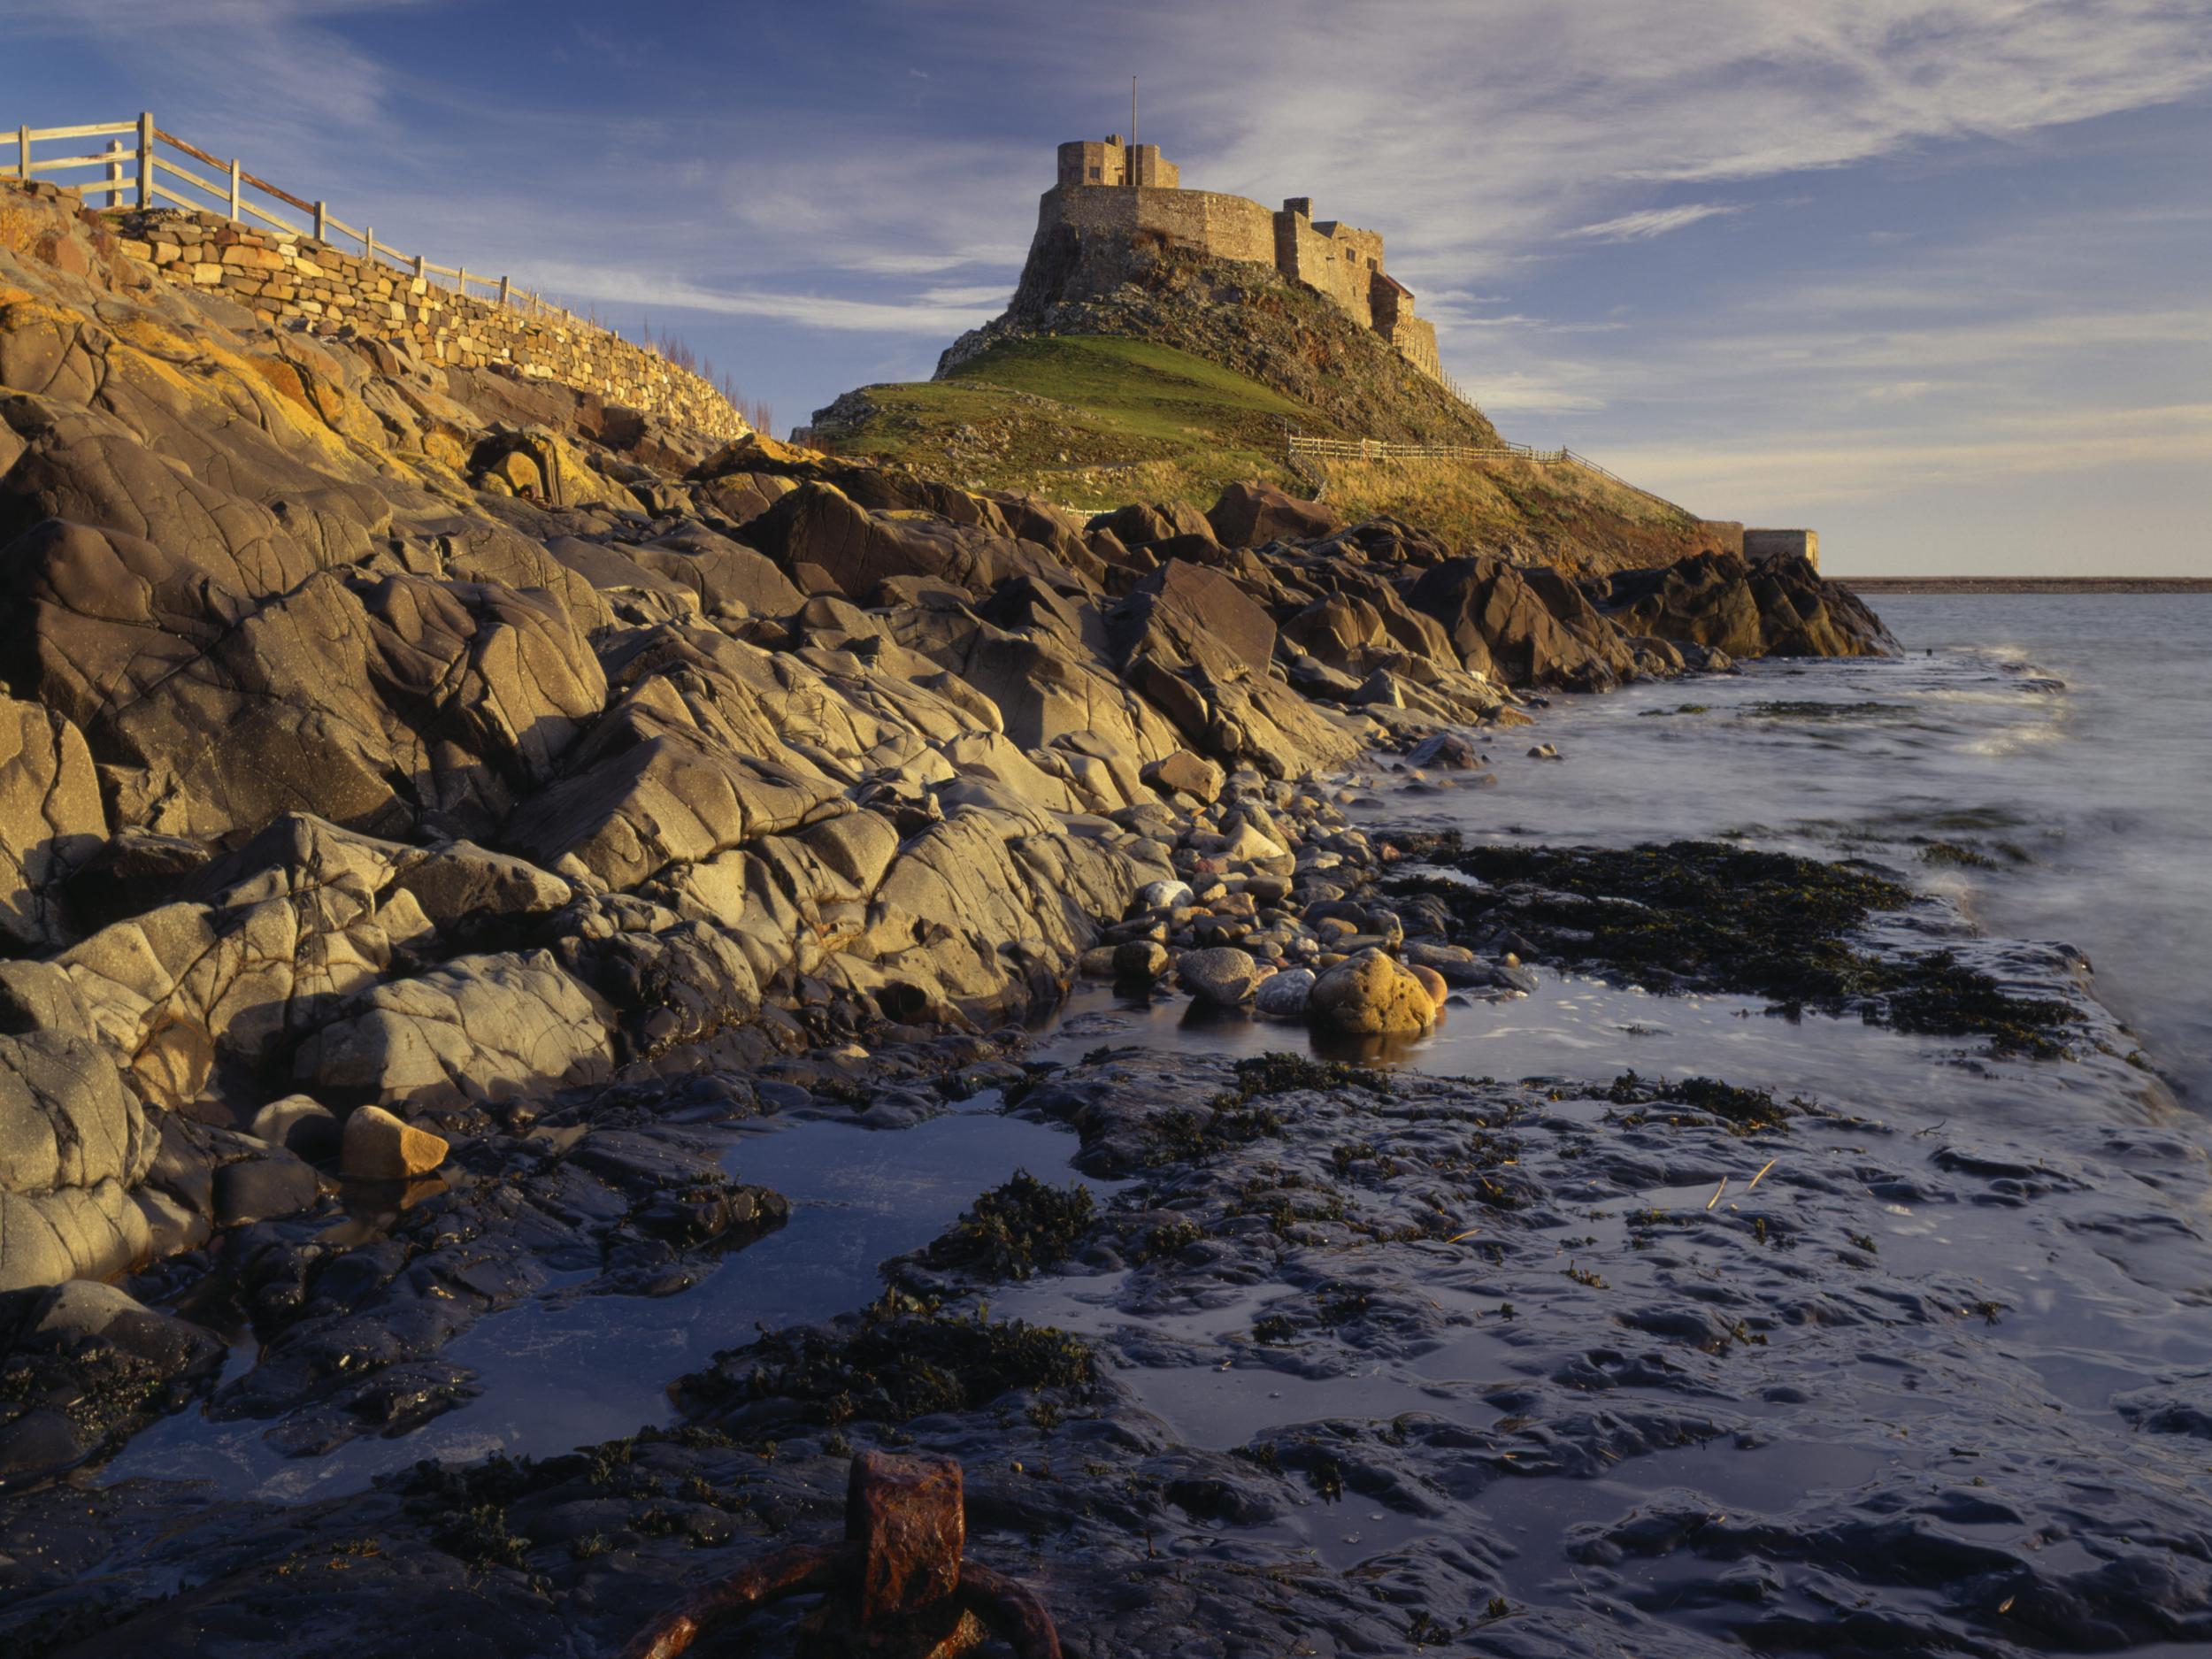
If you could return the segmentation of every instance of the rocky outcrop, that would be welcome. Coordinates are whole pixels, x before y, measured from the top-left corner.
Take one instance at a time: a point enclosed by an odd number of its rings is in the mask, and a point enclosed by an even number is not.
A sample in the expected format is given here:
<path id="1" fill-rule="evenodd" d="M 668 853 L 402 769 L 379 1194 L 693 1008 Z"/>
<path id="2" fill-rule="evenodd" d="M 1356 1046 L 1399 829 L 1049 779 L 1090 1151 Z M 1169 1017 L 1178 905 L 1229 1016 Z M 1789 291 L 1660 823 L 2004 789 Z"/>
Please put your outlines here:
<path id="1" fill-rule="evenodd" d="M 1494 557 L 1471 557 L 1448 561 L 1422 573 L 1405 593 L 1407 604 L 1440 623 L 1471 669 L 1514 686 L 1601 691 L 1617 684 L 1633 664 L 1627 647 L 1570 584 L 1559 581 L 1533 585 L 1522 571 Z"/>
<path id="2" fill-rule="evenodd" d="M 1732 657 L 1846 657 L 1893 653 L 1896 642 L 1868 606 L 1847 589 L 1822 579 L 1809 560 L 1797 557 L 1749 562 L 1732 554 L 1709 552 L 1655 570 L 1624 572 L 1589 585 L 1590 595 L 1607 618 L 1625 633 L 1698 646 Z"/>
<path id="3" fill-rule="evenodd" d="M 1348 525 L 1259 486 L 1232 488 L 1213 510 L 1139 503 L 1095 518 L 748 437 L 721 445 L 657 418 L 364 337 L 275 334 L 227 301 L 161 282 L 47 192 L 0 193 L 0 937 L 1 1259 L 11 1285 L 107 1271 L 322 1203 L 332 1182 L 501 1167 L 538 1118 L 664 1098 L 676 1078 L 744 1077 L 778 1056 L 998 1027 L 1058 1000 L 1079 965 L 1142 985 L 1183 976 L 1231 1008 L 1279 971 L 1370 979 L 1425 991 L 1392 960 L 1399 918 L 1340 897 L 1374 849 L 1305 781 L 1375 747 L 1408 750 L 1439 726 L 1509 718 L 1509 685 L 1590 685 L 1678 668 L 1705 629 L 1736 651 L 1754 616 L 1763 649 L 1828 649 L 1866 634 L 1858 614 L 1794 570 L 1687 569 L 1670 586 L 1586 594 L 1554 573 L 1471 558 L 1392 519 Z"/>

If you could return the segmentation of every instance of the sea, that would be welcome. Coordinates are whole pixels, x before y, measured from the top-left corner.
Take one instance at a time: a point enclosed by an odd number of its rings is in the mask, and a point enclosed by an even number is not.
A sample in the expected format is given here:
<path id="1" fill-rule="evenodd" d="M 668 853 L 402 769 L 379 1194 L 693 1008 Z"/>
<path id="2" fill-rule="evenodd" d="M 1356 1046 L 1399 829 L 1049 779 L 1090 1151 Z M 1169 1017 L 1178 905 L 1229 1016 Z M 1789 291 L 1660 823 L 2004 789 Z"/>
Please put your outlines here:
<path id="1" fill-rule="evenodd" d="M 1540 720 L 1563 761 L 1532 761 L 1502 736 L 1491 747 L 1501 788 L 1450 817 L 1485 839 L 1616 845 L 1690 836 L 1724 836 L 1814 856 L 1871 858 L 1909 872 L 1919 887 L 1950 896 L 1988 933 L 2077 946 L 2093 965 L 2095 994 L 2139 1036 L 2147 1060 L 2182 1099 L 2212 1112 L 2212 595 L 1883 595 L 1876 607 L 1905 650 L 1901 657 L 1749 664 L 1741 675 L 1640 686 L 1601 698 L 1555 698 Z"/>

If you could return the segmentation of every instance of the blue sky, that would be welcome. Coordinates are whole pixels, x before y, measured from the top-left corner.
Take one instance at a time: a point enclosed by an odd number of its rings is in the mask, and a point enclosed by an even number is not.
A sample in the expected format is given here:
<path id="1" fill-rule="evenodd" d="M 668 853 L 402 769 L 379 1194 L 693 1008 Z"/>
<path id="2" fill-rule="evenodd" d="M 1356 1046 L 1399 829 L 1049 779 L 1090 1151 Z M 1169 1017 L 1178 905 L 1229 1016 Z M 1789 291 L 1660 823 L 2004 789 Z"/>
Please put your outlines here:
<path id="1" fill-rule="evenodd" d="M 1315 198 L 1317 212 L 1377 228 L 1439 331 L 1445 362 L 1513 438 L 1570 444 L 1708 515 L 1819 527 L 1831 570 L 2212 574 L 2212 0 L 1227 0 L 1064 7 L 966 0 L 725 6 L 390 0 L 0 0 L 0 124 L 57 125 L 154 111 L 163 125 L 440 262 L 513 274 L 634 333 L 644 319 L 681 334 L 787 427 L 850 386 L 927 375 L 941 346 L 998 311 L 1018 273 L 1057 141 L 1125 127 L 1128 75 L 1143 77 L 1142 127 L 1201 188 Z"/>

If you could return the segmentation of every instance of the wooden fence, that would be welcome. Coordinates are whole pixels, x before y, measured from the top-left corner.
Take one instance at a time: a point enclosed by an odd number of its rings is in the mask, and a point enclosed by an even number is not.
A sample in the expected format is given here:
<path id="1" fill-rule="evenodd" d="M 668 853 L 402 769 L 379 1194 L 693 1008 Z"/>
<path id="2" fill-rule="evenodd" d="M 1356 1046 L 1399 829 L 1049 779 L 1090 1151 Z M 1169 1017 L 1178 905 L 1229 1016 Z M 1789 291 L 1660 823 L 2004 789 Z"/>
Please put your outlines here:
<path id="1" fill-rule="evenodd" d="M 20 127 L 15 130 L 13 166 L 0 174 L 25 180 L 43 176 L 109 208 L 131 205 L 145 210 L 165 204 L 201 211 L 220 211 L 234 221 L 254 219 L 281 231 L 342 248 L 333 234 L 358 244 L 363 257 L 428 282 L 449 278 L 454 293 L 580 325 L 586 320 L 533 292 L 516 288 L 507 275 L 494 277 L 433 263 L 421 254 L 408 255 L 378 240 L 372 226 L 357 228 L 336 217 L 323 200 L 307 200 L 246 171 L 236 158 L 225 160 L 157 127 L 150 112 L 134 120 L 44 128 Z M 102 138 L 108 141 L 103 150 L 80 154 L 52 154 L 50 146 Z M 211 178 L 172 158 L 166 150 L 215 170 Z M 56 176 L 101 169 L 92 180 Z M 292 212 L 288 215 L 263 204 L 257 196 Z M 205 201 L 182 193 L 183 188 L 198 191 Z"/>

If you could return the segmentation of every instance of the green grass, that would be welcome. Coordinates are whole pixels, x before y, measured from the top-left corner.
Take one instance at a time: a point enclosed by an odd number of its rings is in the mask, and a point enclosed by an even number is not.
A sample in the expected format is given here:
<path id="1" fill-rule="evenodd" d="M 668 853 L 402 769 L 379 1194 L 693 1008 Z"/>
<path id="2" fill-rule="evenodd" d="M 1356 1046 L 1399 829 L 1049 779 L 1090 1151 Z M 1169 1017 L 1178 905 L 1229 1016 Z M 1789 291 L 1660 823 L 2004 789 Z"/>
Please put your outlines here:
<path id="1" fill-rule="evenodd" d="M 1099 336 L 1056 336 L 1010 341 L 955 371 L 946 385 L 990 385 L 1074 404 L 1109 419 L 1133 435 L 1174 439 L 1241 426 L 1256 416 L 1264 423 L 1294 422 L 1307 412 L 1299 403 L 1245 376 L 1174 348 L 1140 341 Z"/>
<path id="2" fill-rule="evenodd" d="M 1282 436 L 1286 425 L 1311 425 L 1310 411 L 1273 388 L 1187 352 L 1151 342 L 1102 336 L 1052 336 L 1007 341 L 941 380 L 878 386 L 864 389 L 877 411 L 857 428 L 833 436 L 838 452 L 903 464 L 964 483 L 1027 490 L 1071 505 L 1100 511 L 1136 499 L 1187 499 L 1207 506 L 1227 482 L 1256 476 L 1283 481 Z"/>

